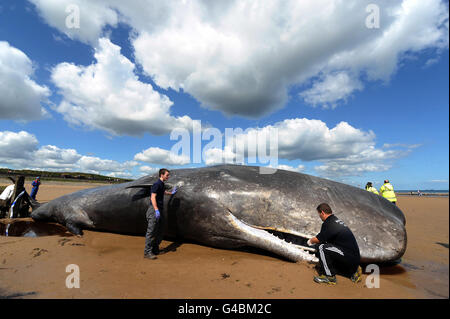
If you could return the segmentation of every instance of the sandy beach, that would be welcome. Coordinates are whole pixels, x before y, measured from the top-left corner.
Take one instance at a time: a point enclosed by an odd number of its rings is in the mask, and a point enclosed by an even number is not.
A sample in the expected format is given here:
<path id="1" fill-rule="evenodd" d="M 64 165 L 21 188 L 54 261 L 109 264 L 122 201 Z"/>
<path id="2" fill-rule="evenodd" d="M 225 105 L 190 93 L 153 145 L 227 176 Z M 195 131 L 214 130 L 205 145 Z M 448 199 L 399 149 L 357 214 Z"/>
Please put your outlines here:
<path id="1" fill-rule="evenodd" d="M 449 199 L 408 196 L 399 196 L 398 205 L 405 214 L 407 222 L 408 246 L 400 264 L 381 268 L 379 288 L 368 288 L 366 284 L 369 275 L 364 273 L 362 282 L 354 285 L 349 279 L 338 276 L 338 284 L 334 286 L 318 285 L 312 281 L 315 272 L 312 266 L 304 263 L 292 263 L 273 256 L 249 251 L 222 250 L 193 243 L 181 243 L 165 240 L 160 246 L 166 252 L 153 261 L 143 259 L 144 237 L 87 231 L 80 238 L 63 232 L 57 235 L 38 237 L 12 237 L 0 236 L 0 297 L 38 298 L 231 298 L 254 298 L 259 299 L 284 298 L 288 299 L 323 298 L 449 298 Z M 99 184 L 43 183 L 38 194 L 38 201 L 45 202 L 62 195 L 88 187 L 97 187 Z M 65 270 L 69 264 L 78 265 L 80 272 L 80 288 L 66 288 L 66 278 L 71 274 Z"/>

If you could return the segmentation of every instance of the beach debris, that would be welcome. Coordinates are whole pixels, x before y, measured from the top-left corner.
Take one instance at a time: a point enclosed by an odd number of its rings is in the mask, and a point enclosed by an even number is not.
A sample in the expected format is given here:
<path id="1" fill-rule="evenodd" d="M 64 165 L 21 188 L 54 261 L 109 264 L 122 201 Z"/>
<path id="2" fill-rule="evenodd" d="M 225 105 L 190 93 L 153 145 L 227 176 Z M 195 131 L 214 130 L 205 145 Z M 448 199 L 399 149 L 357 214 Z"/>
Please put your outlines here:
<path id="1" fill-rule="evenodd" d="M 222 279 L 226 279 L 230 277 L 230 275 L 226 273 L 222 273 L 221 275 Z"/>
<path id="2" fill-rule="evenodd" d="M 30 253 L 34 255 L 32 256 L 35 257 L 39 256 L 44 253 L 47 253 L 48 251 L 49 250 L 38 248 L 34 248 L 32 252 Z"/>

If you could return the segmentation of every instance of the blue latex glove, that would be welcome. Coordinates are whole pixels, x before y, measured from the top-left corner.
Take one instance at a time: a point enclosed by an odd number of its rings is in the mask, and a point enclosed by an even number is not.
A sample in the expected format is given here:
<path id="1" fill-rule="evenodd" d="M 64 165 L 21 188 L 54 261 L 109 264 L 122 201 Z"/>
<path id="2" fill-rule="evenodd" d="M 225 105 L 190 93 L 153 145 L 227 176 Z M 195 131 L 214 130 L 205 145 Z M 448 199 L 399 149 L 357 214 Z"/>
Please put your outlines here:
<path id="1" fill-rule="evenodd" d="M 179 187 L 175 186 L 172 191 L 171 193 L 172 195 L 176 193 L 178 189 L 178 188 Z"/>
<path id="2" fill-rule="evenodd" d="M 154 211 L 156 212 L 155 213 L 156 219 L 159 219 L 160 217 L 160 213 L 158 209 Z"/>

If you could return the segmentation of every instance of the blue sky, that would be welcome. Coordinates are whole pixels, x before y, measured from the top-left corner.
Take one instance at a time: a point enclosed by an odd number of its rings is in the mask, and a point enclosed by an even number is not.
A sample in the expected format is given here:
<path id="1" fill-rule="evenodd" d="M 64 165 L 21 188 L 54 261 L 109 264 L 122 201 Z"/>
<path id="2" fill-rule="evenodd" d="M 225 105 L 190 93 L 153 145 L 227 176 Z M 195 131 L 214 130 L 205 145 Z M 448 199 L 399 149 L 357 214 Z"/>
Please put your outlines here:
<path id="1" fill-rule="evenodd" d="M 334 5 L 334 1 L 276 1 L 265 4 L 252 1 L 206 3 L 201 1 L 176 1 L 165 3 L 146 1 L 124 3 L 120 1 L 52 1 L 46 0 L 14 1 L 7 0 L 0 3 L 0 122 L 0 167 L 91 172 L 114 176 L 134 178 L 150 173 L 161 167 L 194 167 L 230 162 L 238 150 L 222 148 L 213 150 L 200 164 L 168 152 L 177 141 L 170 140 L 170 132 L 177 127 L 190 130 L 194 120 L 224 133 L 226 128 L 252 129 L 261 133 L 270 127 L 278 128 L 278 167 L 327 178 L 362 187 L 370 180 L 379 188 L 385 178 L 390 179 L 396 189 L 448 189 L 449 102 L 448 7 L 443 1 L 379 1 L 379 28 L 368 28 L 365 22 L 370 13 L 366 9 L 371 2 L 360 1 L 357 5 Z M 70 5 L 79 10 L 79 27 L 69 28 L 66 22 L 77 14 Z"/>

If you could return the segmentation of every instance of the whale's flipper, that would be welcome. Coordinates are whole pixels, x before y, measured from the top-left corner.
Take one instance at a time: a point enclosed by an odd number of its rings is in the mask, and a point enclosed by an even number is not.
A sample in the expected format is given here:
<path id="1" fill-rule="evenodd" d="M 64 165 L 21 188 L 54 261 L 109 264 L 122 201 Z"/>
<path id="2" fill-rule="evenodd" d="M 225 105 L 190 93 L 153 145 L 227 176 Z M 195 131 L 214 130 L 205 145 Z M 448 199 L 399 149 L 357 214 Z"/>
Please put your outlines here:
<path id="1" fill-rule="evenodd" d="M 138 184 L 136 185 L 132 185 L 125 188 L 151 188 L 153 184 Z"/>
<path id="2" fill-rule="evenodd" d="M 82 235 L 83 233 L 83 229 L 85 229 L 94 228 L 94 224 L 87 214 L 83 209 L 79 208 L 75 208 L 72 213 L 68 219 L 66 219 L 64 226 L 72 233 L 76 235 Z"/>
<path id="3" fill-rule="evenodd" d="M 71 233 L 75 235 L 79 235 L 79 236 L 83 235 L 83 231 L 82 230 L 79 226 L 72 222 L 67 222 L 65 225 L 65 226 L 69 231 Z"/>
<path id="4" fill-rule="evenodd" d="M 35 200 L 25 191 L 24 196 L 25 199 L 31 207 L 32 209 L 32 211 L 34 211 L 42 205 L 42 204 Z"/>

